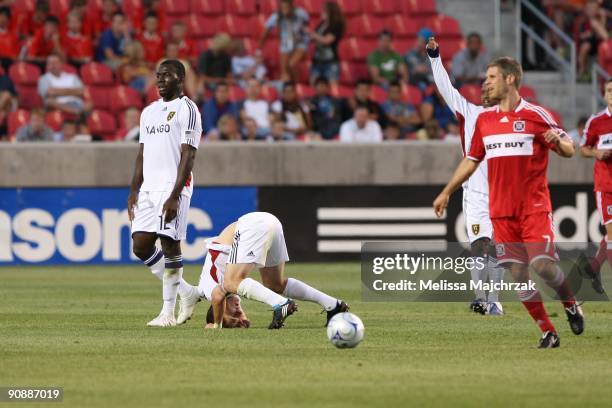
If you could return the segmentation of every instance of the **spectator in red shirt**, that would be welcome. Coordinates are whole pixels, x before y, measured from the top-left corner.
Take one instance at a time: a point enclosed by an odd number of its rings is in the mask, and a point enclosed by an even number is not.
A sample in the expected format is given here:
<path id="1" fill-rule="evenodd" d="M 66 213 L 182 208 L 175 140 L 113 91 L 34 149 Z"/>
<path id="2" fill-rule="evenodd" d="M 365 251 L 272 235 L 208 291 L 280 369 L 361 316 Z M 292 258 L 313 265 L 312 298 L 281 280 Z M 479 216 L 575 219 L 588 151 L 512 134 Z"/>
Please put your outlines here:
<path id="1" fill-rule="evenodd" d="M 37 0 L 34 11 L 31 15 L 20 15 L 18 23 L 18 33 L 24 38 L 30 37 L 36 34 L 41 29 L 42 29 L 49 15 L 49 5 L 48 1 L 42 0 Z"/>
<path id="2" fill-rule="evenodd" d="M 54 54 L 64 57 L 64 51 L 60 41 L 59 24 L 59 20 L 54 16 L 48 16 L 43 26 L 36 34 L 29 45 L 26 59 L 30 62 L 37 64 L 42 68 L 44 68 L 46 63 L 46 59 L 49 55 Z"/>
<path id="3" fill-rule="evenodd" d="M 180 21 L 175 21 L 172 25 L 170 32 L 169 42 L 173 42 L 178 44 L 179 48 L 179 58 L 189 60 L 192 65 L 195 65 L 198 53 L 195 44 L 191 39 L 187 38 L 187 28 L 184 22 Z"/>
<path id="4" fill-rule="evenodd" d="M 138 39 L 141 43 L 145 51 L 145 60 L 150 63 L 153 64 L 163 57 L 165 52 L 164 45 L 164 41 L 162 37 L 159 33 L 159 23 L 157 15 L 153 12 L 149 12 L 144 19 L 144 30 L 138 37 Z"/>
<path id="5" fill-rule="evenodd" d="M 95 17 L 88 11 L 92 9 L 87 8 L 87 0 L 71 0 L 69 12 L 66 16 L 69 16 L 74 13 L 80 17 L 81 25 L 80 33 L 87 37 L 91 39 L 95 36 L 94 29 L 94 23 Z M 64 18 L 64 32 L 68 31 L 68 21 Z"/>
<path id="6" fill-rule="evenodd" d="M 102 0 L 102 7 L 98 16 L 94 22 L 94 35 L 97 39 L 103 32 L 111 27 L 114 15 L 121 11 L 115 0 Z"/>
<path id="7" fill-rule="evenodd" d="M 11 11 L 9 7 L 3 6 L 5 7 L 0 7 L 0 63 L 5 70 L 7 70 L 11 63 L 17 58 L 19 50 L 18 45 L 17 38 L 14 31 L 10 27 L 10 23 Z"/>
<path id="8" fill-rule="evenodd" d="M 68 14 L 67 26 L 67 30 L 62 39 L 62 43 L 65 51 L 68 62 L 74 65 L 78 66 L 92 61 L 93 57 L 93 49 L 91 40 L 82 33 L 82 18 L 77 11 L 73 11 Z"/>

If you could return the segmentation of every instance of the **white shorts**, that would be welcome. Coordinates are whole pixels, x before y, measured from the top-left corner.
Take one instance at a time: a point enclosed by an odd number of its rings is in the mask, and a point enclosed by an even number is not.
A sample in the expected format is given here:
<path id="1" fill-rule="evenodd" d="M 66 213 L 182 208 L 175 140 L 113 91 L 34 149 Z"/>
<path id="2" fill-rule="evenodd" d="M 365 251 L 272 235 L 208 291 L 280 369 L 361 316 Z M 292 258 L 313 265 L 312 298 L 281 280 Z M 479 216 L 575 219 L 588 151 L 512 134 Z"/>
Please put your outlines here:
<path id="1" fill-rule="evenodd" d="M 230 246 L 217 243 L 210 239 L 207 239 L 207 251 L 204 264 L 202 269 L 198 286 L 199 291 L 203 294 L 206 299 L 211 300 L 212 291 L 217 285 L 222 286 L 226 265 L 231 247 Z"/>
<path id="2" fill-rule="evenodd" d="M 245 215 L 239 218 L 236 225 L 236 229 L 228 263 L 233 264 L 248 264 L 255 263 L 259 267 L 269 267 L 276 266 L 289 260 L 281 222 L 274 215 L 264 212 L 253 212 Z"/>
<path id="3" fill-rule="evenodd" d="M 493 229 L 489 214 L 489 202 L 488 195 L 475 191 L 471 191 L 464 187 L 463 194 L 463 209 L 466 226 L 469 242 L 472 243 L 482 238 L 486 238 L 493 239 Z"/>
<path id="4" fill-rule="evenodd" d="M 138 197 L 137 205 L 134 209 L 134 219 L 131 225 L 131 233 L 140 232 L 148 232 L 167 237 L 179 242 L 186 238 L 187 224 L 188 215 L 190 204 L 190 195 L 185 194 L 181 194 L 179 200 L 179 206 L 176 218 L 169 222 L 165 222 L 162 216 L 162 209 L 165 202 L 169 197 L 171 192 L 150 192 L 140 191 Z"/>

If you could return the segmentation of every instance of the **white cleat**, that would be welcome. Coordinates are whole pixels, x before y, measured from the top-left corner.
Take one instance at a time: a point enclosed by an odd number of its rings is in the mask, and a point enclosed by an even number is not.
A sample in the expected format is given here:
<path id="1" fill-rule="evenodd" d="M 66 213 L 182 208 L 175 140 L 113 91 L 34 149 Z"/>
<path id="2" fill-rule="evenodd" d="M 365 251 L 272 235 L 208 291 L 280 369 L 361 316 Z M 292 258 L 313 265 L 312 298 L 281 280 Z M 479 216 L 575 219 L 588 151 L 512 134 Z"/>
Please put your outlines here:
<path id="1" fill-rule="evenodd" d="M 152 327 L 167 327 L 176 326 L 177 324 L 176 320 L 174 316 L 169 314 L 161 314 L 155 318 L 149 322 L 148 321 L 147 326 Z"/>
<path id="2" fill-rule="evenodd" d="M 181 297 L 178 317 L 176 323 L 179 325 L 183 324 L 190 320 L 193 314 L 196 305 L 201 299 L 197 290 L 195 287 L 192 287 L 191 293 L 187 296 Z"/>

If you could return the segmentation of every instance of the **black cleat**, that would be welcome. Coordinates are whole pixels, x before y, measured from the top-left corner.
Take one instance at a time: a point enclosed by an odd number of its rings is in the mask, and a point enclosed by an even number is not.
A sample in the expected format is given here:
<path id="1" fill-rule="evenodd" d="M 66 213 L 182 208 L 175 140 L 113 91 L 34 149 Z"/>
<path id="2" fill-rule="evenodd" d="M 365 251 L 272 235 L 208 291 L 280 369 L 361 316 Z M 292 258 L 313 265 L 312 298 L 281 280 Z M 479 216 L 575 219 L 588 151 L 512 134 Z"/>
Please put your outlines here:
<path id="1" fill-rule="evenodd" d="M 298 310 L 297 305 L 293 300 L 289 299 L 285 303 L 276 307 L 273 311 L 273 318 L 271 324 L 269 325 L 269 329 L 279 329 L 283 327 L 286 318 L 294 313 Z"/>
<path id="2" fill-rule="evenodd" d="M 334 309 L 327 311 L 327 318 L 325 326 L 326 328 L 330 320 L 337 314 L 346 312 L 349 310 L 349 306 L 344 301 L 340 300 L 338 300 L 336 305 Z"/>
<path id="3" fill-rule="evenodd" d="M 579 304 L 574 303 L 571 307 L 565 307 L 565 310 L 571 330 L 576 335 L 580 335 L 584 330 L 584 316 L 581 308 Z"/>
<path id="4" fill-rule="evenodd" d="M 591 284 L 593 288 L 597 293 L 601 294 L 605 293 L 601 280 L 601 274 L 599 270 L 595 271 L 592 267 L 590 261 L 582 254 L 578 260 L 578 265 L 580 269 L 587 278 L 591 279 Z"/>
<path id="5" fill-rule="evenodd" d="M 544 349 L 547 348 L 558 348 L 560 345 L 560 341 L 559 337 L 556 333 L 551 331 L 546 331 L 543 335 L 539 342 L 538 348 Z"/>
<path id="6" fill-rule="evenodd" d="M 476 313 L 478 313 L 482 315 L 485 315 L 487 308 L 486 302 L 484 300 L 480 299 L 476 299 L 471 302 L 470 306 L 470 310 Z"/>

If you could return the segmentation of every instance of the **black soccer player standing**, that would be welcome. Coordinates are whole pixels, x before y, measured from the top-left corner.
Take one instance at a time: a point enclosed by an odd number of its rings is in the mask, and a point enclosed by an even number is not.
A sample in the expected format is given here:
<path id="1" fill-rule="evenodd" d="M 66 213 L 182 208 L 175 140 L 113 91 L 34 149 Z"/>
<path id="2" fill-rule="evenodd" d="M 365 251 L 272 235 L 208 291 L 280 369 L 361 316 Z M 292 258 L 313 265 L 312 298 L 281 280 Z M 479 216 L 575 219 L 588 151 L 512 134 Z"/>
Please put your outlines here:
<path id="1" fill-rule="evenodd" d="M 202 132 L 201 117 L 196 105 L 183 92 L 185 69 L 179 60 L 165 60 L 159 66 L 156 73 L 158 91 L 161 97 L 143 110 L 140 121 L 140 149 L 137 157 L 127 205 L 130 220 L 134 254 L 163 282 L 163 306 L 160 315 L 149 322 L 148 326 L 174 326 L 177 322 L 174 314 L 177 292 L 181 298 L 181 308 L 193 308 L 199 300 L 197 290 L 182 279 L 183 265 L 181 243 L 186 237 L 188 211 L 193 190 L 193 177 L 191 172 Z M 158 238 L 161 242 L 162 251 L 155 246 Z"/>

